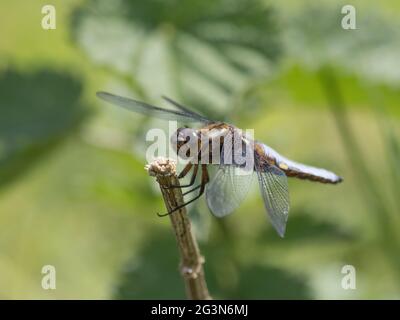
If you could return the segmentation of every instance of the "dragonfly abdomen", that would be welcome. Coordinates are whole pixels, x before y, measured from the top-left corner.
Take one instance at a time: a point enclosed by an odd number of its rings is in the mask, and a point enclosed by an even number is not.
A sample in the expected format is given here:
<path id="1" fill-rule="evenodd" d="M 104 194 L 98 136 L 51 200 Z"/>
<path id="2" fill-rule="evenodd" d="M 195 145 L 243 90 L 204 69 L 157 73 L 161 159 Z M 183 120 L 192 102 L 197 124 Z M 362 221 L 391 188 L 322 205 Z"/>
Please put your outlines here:
<path id="1" fill-rule="evenodd" d="M 332 172 L 327 170 L 306 165 L 293 161 L 281 155 L 277 152 L 271 148 L 263 144 L 262 146 L 264 151 L 265 155 L 270 162 L 282 170 L 288 177 L 293 177 L 313 181 L 324 183 L 336 184 L 344 180 L 339 176 Z"/>

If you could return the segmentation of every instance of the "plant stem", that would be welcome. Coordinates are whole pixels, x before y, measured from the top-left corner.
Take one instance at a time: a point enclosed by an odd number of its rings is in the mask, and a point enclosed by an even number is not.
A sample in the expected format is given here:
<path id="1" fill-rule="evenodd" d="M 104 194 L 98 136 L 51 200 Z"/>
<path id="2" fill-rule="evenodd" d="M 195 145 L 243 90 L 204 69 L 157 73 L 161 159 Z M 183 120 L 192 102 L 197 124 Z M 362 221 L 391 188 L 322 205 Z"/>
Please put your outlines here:
<path id="1" fill-rule="evenodd" d="M 181 257 L 180 271 L 185 283 L 187 298 L 194 300 L 202 300 L 211 299 L 208 291 L 203 268 L 204 259 L 201 255 L 197 242 L 192 232 L 190 221 L 187 214 L 186 207 L 185 207 L 169 215 L 170 219 L 176 238 Z M 176 175 L 176 165 L 173 160 L 162 158 L 158 158 L 146 166 L 146 168 L 151 176 L 155 176 L 160 187 L 164 200 L 168 212 L 180 205 L 184 203 L 181 188 L 164 188 L 173 185 L 179 185 L 179 181 Z"/>

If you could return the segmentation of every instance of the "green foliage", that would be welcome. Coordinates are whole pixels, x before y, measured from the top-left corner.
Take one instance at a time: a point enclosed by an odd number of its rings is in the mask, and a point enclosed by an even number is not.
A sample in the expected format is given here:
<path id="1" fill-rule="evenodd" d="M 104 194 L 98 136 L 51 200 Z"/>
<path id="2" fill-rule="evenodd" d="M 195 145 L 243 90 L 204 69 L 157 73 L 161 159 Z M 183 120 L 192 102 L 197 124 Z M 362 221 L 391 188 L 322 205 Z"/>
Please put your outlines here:
<path id="1" fill-rule="evenodd" d="M 196 107 L 202 107 L 203 113 L 223 116 L 222 111 L 228 109 L 233 95 L 237 94 L 256 79 L 267 74 L 270 62 L 276 60 L 280 51 L 278 39 L 279 32 L 271 10 L 259 1 L 194 0 L 181 2 L 173 1 L 122 1 L 112 5 L 102 0 L 93 0 L 85 7 L 75 12 L 72 25 L 74 37 L 79 45 L 92 61 L 110 69 L 128 83 L 133 90 L 145 97 L 158 97 L 165 93 L 187 102 Z"/>
<path id="2" fill-rule="evenodd" d="M 315 3 L 304 8 L 295 14 L 286 17 L 287 26 L 284 31 L 285 47 L 289 55 L 303 65 L 312 70 L 317 70 L 324 65 L 329 64 L 346 69 L 348 73 L 364 77 L 364 81 L 379 82 L 393 85 L 400 80 L 398 71 L 399 66 L 400 42 L 400 32 L 398 20 L 390 20 L 385 18 L 373 9 L 373 5 L 366 7 L 356 6 L 357 14 L 357 29 L 353 31 L 343 29 L 340 22 L 344 15 L 341 12 L 342 3 L 334 3 L 324 6 Z"/>
<path id="3" fill-rule="evenodd" d="M 311 298 L 310 289 L 302 277 L 280 269 L 258 263 L 249 263 L 245 261 L 236 261 L 230 256 L 223 254 L 223 250 L 229 250 L 228 246 L 218 243 L 218 245 L 212 244 L 202 246 L 202 253 L 208 258 L 205 267 L 208 286 L 214 298 L 227 299 L 256 299 L 262 297 L 268 299 L 304 299 Z M 169 232 L 163 231 L 152 237 L 142 248 L 143 252 L 139 254 L 144 258 L 138 260 L 136 255 L 125 265 L 119 283 L 114 294 L 114 298 L 123 299 L 185 299 L 184 287 L 178 271 L 177 262 L 179 258 L 177 253 L 170 249 L 175 247 L 175 241 Z M 162 255 L 163 252 L 169 252 L 169 255 Z M 155 292 L 154 288 L 159 288 Z"/>
<path id="4" fill-rule="evenodd" d="M 25 169 L 37 161 L 63 138 L 74 130 L 87 113 L 79 100 L 82 88 L 80 81 L 66 74 L 44 69 L 27 75 L 10 69 L 0 75 L 1 116 L 0 121 L 0 186 L 11 180 L 18 175 L 23 175 Z"/>

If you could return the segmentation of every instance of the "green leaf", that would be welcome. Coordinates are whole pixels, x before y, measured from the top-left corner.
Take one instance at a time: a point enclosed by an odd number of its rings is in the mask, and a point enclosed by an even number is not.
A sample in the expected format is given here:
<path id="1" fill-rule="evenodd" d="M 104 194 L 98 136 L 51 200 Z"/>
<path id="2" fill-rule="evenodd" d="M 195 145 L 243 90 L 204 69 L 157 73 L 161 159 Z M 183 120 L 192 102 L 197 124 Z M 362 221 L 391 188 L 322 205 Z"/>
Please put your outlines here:
<path id="1" fill-rule="evenodd" d="M 232 95 L 247 87 L 251 82 L 268 73 L 271 61 L 277 60 L 280 50 L 277 28 L 270 9 L 257 0 L 240 0 L 235 2 L 220 0 L 161 1 L 157 0 L 141 1 L 121 1 L 110 6 L 105 0 L 92 0 L 89 9 L 83 7 L 75 12 L 72 26 L 75 41 L 93 62 L 123 74 L 134 77 L 147 95 L 154 98 L 164 94 L 189 102 L 196 107 L 201 104 L 205 113 L 222 113 L 228 106 Z"/>
<path id="2" fill-rule="evenodd" d="M 86 114 L 84 107 L 79 101 L 82 89 L 82 85 L 80 81 L 70 75 L 50 70 L 41 70 L 26 75 L 15 70 L 8 70 L 0 75 L 0 95 L 1 99 L 0 120 L 0 186 L 18 176 L 43 155 L 57 145 L 58 141 L 74 130 Z"/>
<path id="3" fill-rule="evenodd" d="M 341 5 L 317 5 L 307 6 L 307 8 L 287 17 L 284 35 L 286 49 L 290 58 L 312 70 L 316 70 L 327 64 L 340 67 L 371 82 L 380 82 L 397 86 L 400 76 L 399 70 L 400 62 L 398 58 L 400 54 L 400 30 L 398 21 L 391 21 L 375 11 L 357 6 L 357 30 L 347 30 L 342 28 L 341 21 L 344 16 L 341 12 Z"/>

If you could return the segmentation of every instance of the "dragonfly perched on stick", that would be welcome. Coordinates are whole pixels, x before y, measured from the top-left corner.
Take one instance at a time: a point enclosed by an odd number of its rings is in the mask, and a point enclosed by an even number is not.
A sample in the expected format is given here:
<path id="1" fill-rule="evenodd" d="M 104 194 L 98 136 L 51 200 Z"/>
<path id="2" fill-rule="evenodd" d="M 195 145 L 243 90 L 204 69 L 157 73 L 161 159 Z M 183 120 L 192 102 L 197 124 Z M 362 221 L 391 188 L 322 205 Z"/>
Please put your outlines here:
<path id="1" fill-rule="evenodd" d="M 170 187 L 191 188 L 183 194 L 189 194 L 198 190 L 198 194 L 187 202 L 160 216 L 168 215 L 195 201 L 205 193 L 207 205 L 212 213 L 218 217 L 222 217 L 231 213 L 237 208 L 245 197 L 250 186 L 255 171 L 266 210 L 273 226 L 282 238 L 285 232 L 289 209 L 289 195 L 287 177 L 292 177 L 329 184 L 336 184 L 342 181 L 342 178 L 332 172 L 319 168 L 309 166 L 290 160 L 263 143 L 253 140 L 236 127 L 224 122 L 211 120 L 168 98 L 163 97 L 166 101 L 173 105 L 177 110 L 164 109 L 139 101 L 104 92 L 97 92 L 97 96 L 106 101 L 135 112 L 167 120 L 171 120 L 189 123 L 200 123 L 201 127 L 197 130 L 186 126 L 178 129 L 171 137 L 171 142 L 177 154 L 189 160 L 182 171 L 178 176 L 179 179 L 184 178 L 192 170 L 190 182 L 185 185 L 179 185 Z M 209 174 L 208 168 L 210 164 L 219 166 L 212 179 Z M 201 181 L 199 185 L 193 187 L 200 171 Z M 198 151 L 193 155 L 188 155 L 188 150 L 194 149 Z M 218 153 L 219 157 L 213 157 Z"/>

